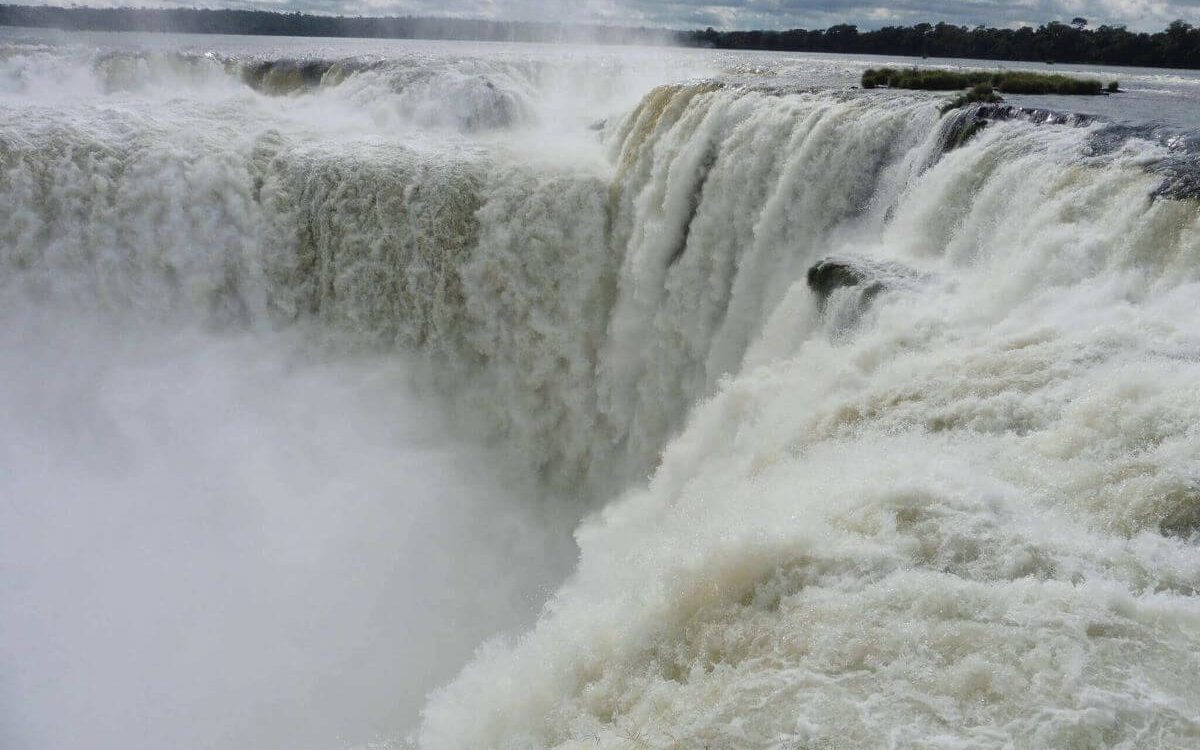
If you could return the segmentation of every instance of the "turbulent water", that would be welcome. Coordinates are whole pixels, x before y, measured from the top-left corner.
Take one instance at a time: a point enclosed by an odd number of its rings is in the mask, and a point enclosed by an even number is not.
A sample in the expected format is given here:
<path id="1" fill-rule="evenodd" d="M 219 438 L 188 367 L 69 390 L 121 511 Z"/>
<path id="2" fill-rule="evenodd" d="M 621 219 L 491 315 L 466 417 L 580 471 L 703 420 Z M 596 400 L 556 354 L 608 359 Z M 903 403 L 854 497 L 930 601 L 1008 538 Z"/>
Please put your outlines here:
<path id="1" fill-rule="evenodd" d="M 1112 71 L 1128 93 L 1085 102 L 1021 98 L 1010 107 L 941 112 L 941 96 L 852 89 L 865 60 L 684 51 L 118 36 L 36 36 L 8 31 L 0 47 L 0 745 L 17 748 L 638 748 L 1194 748 L 1200 741 L 1200 191 L 1192 130 L 1200 125 L 1200 78 L 1181 72 Z"/>

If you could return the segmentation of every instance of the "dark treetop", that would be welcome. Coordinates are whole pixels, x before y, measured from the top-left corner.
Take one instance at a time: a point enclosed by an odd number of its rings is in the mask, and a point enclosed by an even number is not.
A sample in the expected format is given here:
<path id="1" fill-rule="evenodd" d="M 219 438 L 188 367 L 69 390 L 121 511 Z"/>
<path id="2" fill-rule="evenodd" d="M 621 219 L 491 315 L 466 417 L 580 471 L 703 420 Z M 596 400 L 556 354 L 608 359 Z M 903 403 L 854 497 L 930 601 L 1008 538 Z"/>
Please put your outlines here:
<path id="1" fill-rule="evenodd" d="M 713 30 L 686 32 L 681 35 L 686 42 L 726 49 L 749 49 L 965 58 L 1018 61 L 1077 63 L 1155 67 L 1200 68 L 1200 30 L 1182 21 L 1175 21 L 1164 31 L 1152 34 L 1131 32 L 1120 26 L 1100 26 L 1090 30 L 1085 19 L 1077 18 L 1070 24 L 1051 22 L 1036 28 L 1000 29 L 984 27 L 967 28 L 944 23 L 885 28 L 861 32 L 853 25 L 838 25 L 825 30 L 812 30 L 721 32 Z"/>

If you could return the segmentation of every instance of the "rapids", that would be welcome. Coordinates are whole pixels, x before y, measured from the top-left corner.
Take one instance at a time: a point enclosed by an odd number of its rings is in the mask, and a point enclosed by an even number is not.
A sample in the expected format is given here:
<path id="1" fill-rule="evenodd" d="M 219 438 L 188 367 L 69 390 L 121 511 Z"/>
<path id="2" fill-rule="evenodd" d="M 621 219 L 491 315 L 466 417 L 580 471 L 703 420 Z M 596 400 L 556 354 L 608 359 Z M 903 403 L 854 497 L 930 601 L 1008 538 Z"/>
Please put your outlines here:
<path id="1" fill-rule="evenodd" d="M 1078 117 L 1046 117 L 1029 108 L 1059 106 L 1028 96 L 1015 112 L 941 112 L 938 96 L 850 89 L 864 62 L 833 57 L 342 42 L 289 55 L 248 41 L 187 38 L 168 50 L 142 39 L 7 38 L 0 52 L 0 368 L 0 648 L 6 736 L 29 747 L 151 747 L 322 747 L 382 740 L 426 748 L 1192 748 L 1200 741 L 1200 220 L 1193 149 L 1200 78 L 1135 70 L 1120 77 L 1131 96 Z M 810 268 L 830 256 L 889 274 L 869 294 L 849 284 L 810 289 Z M 1133 126 L 1155 99 L 1177 101 L 1172 121 Z"/>

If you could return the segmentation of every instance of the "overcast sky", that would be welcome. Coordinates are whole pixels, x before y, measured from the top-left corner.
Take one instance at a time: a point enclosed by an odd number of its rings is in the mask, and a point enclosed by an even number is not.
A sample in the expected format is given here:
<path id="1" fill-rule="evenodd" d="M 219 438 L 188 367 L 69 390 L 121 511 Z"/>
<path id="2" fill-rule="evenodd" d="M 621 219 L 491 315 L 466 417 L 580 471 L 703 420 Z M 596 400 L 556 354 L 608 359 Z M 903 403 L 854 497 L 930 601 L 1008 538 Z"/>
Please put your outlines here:
<path id="1" fill-rule="evenodd" d="M 549 20 L 688 28 L 712 26 L 720 28 L 824 28 L 837 23 L 854 23 L 865 29 L 894 24 L 946 21 L 966 25 L 986 24 L 995 26 L 1036 25 L 1052 20 L 1068 21 L 1077 16 L 1087 18 L 1092 26 L 1120 23 L 1137 30 L 1160 30 L 1176 18 L 1200 26 L 1200 0 L 230 0 L 76 0 L 82 5 L 118 5 L 240 7 L 328 12 L 352 15 L 429 15 L 521 20 Z"/>

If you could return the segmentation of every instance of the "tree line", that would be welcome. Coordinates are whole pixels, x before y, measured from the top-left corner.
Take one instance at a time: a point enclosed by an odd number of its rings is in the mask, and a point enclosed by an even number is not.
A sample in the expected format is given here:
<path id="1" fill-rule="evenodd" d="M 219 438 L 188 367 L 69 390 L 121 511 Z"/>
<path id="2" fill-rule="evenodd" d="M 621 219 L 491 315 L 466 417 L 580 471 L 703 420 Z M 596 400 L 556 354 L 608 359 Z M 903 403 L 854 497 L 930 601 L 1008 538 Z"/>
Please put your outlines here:
<path id="1" fill-rule="evenodd" d="M 1013 61 L 1057 62 L 1200 69 L 1200 30 L 1179 19 L 1158 33 L 1132 32 L 1121 26 L 1103 25 L 1090 29 L 1086 19 L 1074 18 L 1071 23 L 1051 22 L 1035 28 L 964 27 L 945 23 L 887 27 L 862 32 L 855 25 L 841 24 L 823 30 L 749 31 L 719 31 L 714 29 L 679 31 L 534 22 L 415 17 L 351 17 L 250 10 L 100 8 L 0 5 L 0 25 L 80 30 L 131 31 L 383 38 L 408 38 L 522 42 L 669 43 L 729 50 L 762 50 L 966 58 Z"/>
<path id="2" fill-rule="evenodd" d="M 824 30 L 752 31 L 717 31 L 711 28 L 701 31 L 684 32 L 681 36 L 684 43 L 716 48 L 964 58 L 1013 61 L 1052 62 L 1182 68 L 1200 68 L 1200 30 L 1181 20 L 1173 22 L 1166 30 L 1156 33 L 1132 32 L 1121 26 L 1104 25 L 1091 29 L 1084 18 L 1075 18 L 1070 24 L 1051 22 L 1035 28 L 1002 29 L 979 26 L 972 28 L 943 23 L 933 24 L 924 23 L 906 27 L 892 26 L 861 33 L 855 25 L 837 25 Z"/>
<path id="3" fill-rule="evenodd" d="M 130 31 L 277 36 L 381 38 L 517 42 L 588 42 L 604 44 L 661 44 L 675 41 L 675 33 L 656 29 L 566 24 L 543 22 L 421 17 L 353 17 L 267 11 L 182 8 L 159 9 L 137 8 L 109 8 L 0 5 L 0 25 L 80 31 Z"/>

